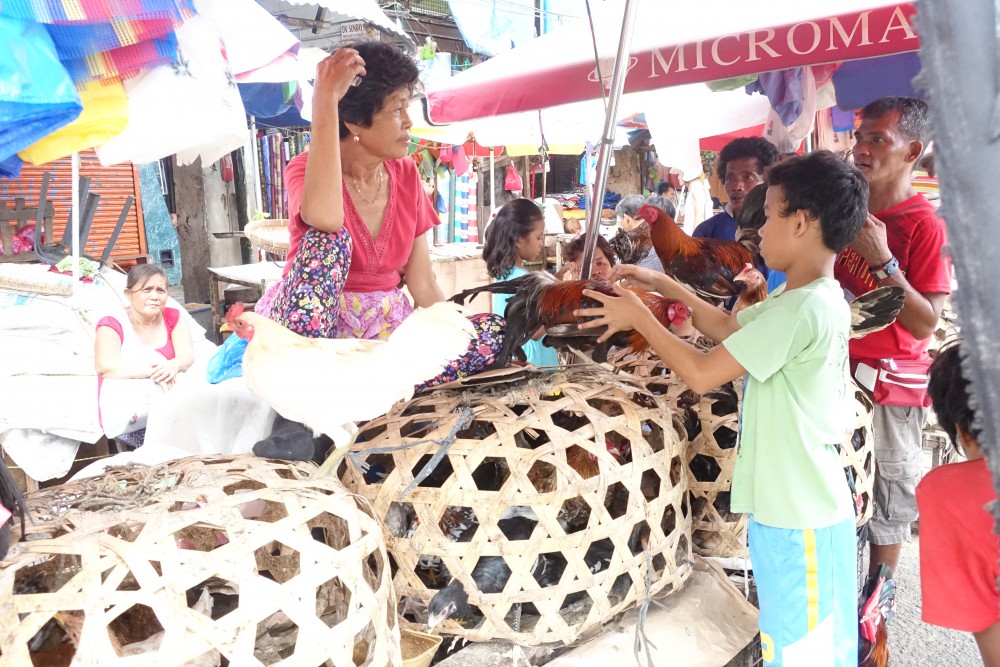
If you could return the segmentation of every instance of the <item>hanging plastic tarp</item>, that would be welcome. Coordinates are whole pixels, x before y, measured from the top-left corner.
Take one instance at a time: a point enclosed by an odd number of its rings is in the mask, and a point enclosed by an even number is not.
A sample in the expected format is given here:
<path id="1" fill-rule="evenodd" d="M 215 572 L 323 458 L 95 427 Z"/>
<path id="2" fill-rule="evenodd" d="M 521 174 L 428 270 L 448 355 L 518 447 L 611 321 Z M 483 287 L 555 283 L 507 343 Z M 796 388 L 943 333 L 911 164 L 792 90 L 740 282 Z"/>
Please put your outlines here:
<path id="1" fill-rule="evenodd" d="M 923 92 L 913 85 L 913 80 L 921 70 L 921 63 L 918 53 L 904 53 L 859 61 L 845 62 L 833 76 L 838 108 L 852 110 L 864 107 L 868 103 L 884 96 L 902 96 L 923 98 Z"/>
<path id="2" fill-rule="evenodd" d="M 449 7 L 465 42 L 473 51 L 492 56 L 528 42 L 535 38 L 535 0 L 490 0 L 472 3 L 464 1 L 449 0 Z"/>
<path id="3" fill-rule="evenodd" d="M 109 23 L 127 20 L 158 19 L 179 19 L 190 15 L 192 8 L 192 0 L 83 0 L 5 0 L 0 6 L 0 15 L 18 19 L 48 24 L 85 23 Z"/>
<path id="4" fill-rule="evenodd" d="M 58 55 L 61 60 L 80 58 L 149 40 L 163 37 L 175 31 L 180 24 L 180 20 L 157 19 L 153 20 L 118 21 L 114 25 L 105 23 L 93 24 L 45 25 L 56 46 Z"/>
<path id="5" fill-rule="evenodd" d="M 105 166 L 128 161 L 140 163 L 150 162 L 175 154 L 179 165 L 191 164 L 201 156 L 202 164 L 209 164 L 245 144 L 247 131 L 244 107 L 231 69 L 220 46 L 220 32 L 208 18 L 199 14 L 185 22 L 177 32 L 178 44 L 182 65 L 157 67 L 124 84 L 129 103 L 129 123 L 124 132 L 96 149 L 98 157 Z"/>
<path id="6" fill-rule="evenodd" d="M 128 105 L 123 84 L 115 82 L 92 82 L 78 88 L 83 105 L 83 111 L 78 118 L 68 125 L 45 137 L 19 153 L 19 158 L 38 166 L 105 143 L 125 130 L 128 120 Z"/>
<path id="7" fill-rule="evenodd" d="M 73 121 L 82 111 L 82 103 L 69 75 L 56 56 L 55 46 L 44 27 L 39 24 L 0 16 L 0 162 L 8 160 L 11 156 L 45 136 Z"/>
<path id="8" fill-rule="evenodd" d="M 77 85 L 99 80 L 108 81 L 123 81 L 140 73 L 143 69 L 175 63 L 178 59 L 176 35 L 172 32 L 162 38 L 152 39 L 82 58 L 63 60 L 64 65 Z"/>

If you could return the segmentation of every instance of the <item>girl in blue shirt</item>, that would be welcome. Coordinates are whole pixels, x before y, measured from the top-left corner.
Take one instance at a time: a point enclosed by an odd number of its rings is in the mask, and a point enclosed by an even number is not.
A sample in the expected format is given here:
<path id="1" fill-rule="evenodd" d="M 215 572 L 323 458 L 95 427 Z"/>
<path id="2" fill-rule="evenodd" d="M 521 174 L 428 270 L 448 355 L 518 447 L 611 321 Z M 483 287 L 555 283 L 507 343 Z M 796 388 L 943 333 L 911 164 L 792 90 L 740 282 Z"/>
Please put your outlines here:
<path id="1" fill-rule="evenodd" d="M 543 214 L 539 207 L 530 200 L 521 198 L 508 202 L 497 213 L 494 219 L 486 229 L 483 254 L 490 277 L 496 282 L 513 279 L 528 274 L 523 262 L 535 260 L 542 254 L 544 247 L 544 223 Z M 528 362 L 536 366 L 551 366 L 559 364 L 555 350 L 545 346 L 540 339 L 530 341 L 522 347 Z M 493 294 L 492 299 L 492 309 L 495 314 L 504 315 L 507 302 L 511 295 Z"/>

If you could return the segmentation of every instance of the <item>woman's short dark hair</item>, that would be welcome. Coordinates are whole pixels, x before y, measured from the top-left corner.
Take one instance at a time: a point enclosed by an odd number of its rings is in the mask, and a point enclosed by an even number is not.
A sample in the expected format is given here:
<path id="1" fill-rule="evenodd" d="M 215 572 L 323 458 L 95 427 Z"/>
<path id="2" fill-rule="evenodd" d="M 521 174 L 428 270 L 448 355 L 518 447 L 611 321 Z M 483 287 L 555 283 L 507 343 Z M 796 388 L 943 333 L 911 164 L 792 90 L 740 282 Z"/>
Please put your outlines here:
<path id="1" fill-rule="evenodd" d="M 531 234 L 539 221 L 544 219 L 541 209 L 531 199 L 519 198 L 509 202 L 502 207 L 486 228 L 483 255 L 489 275 L 495 280 L 502 279 L 517 262 L 517 241 Z"/>
<path id="2" fill-rule="evenodd" d="M 859 170 L 827 150 L 819 150 L 806 155 L 789 158 L 771 167 L 766 176 L 767 186 L 781 186 L 786 203 L 785 215 L 801 210 L 820 221 L 823 241 L 827 248 L 838 253 L 853 242 L 867 215 L 869 189 L 867 181 Z"/>
<path id="3" fill-rule="evenodd" d="M 929 377 L 928 392 L 940 426 L 948 435 L 954 447 L 960 451 L 957 433 L 959 427 L 978 441 L 980 431 L 974 426 L 975 412 L 972 406 L 968 380 L 963 376 L 960 349 L 960 342 L 941 348 L 930 368 Z"/>
<path id="4" fill-rule="evenodd" d="M 153 276 L 160 276 L 167 280 L 167 276 L 164 270 L 157 264 L 148 263 L 146 264 L 137 264 L 127 273 L 126 290 L 141 289 Z"/>
<path id="5" fill-rule="evenodd" d="M 582 258 L 585 240 L 585 236 L 578 236 L 563 247 L 563 255 L 566 261 L 575 262 Z M 617 256 L 607 239 L 598 234 L 596 248 L 602 251 L 610 264 L 613 265 L 617 262 Z"/>
<path id="6" fill-rule="evenodd" d="M 765 174 L 768 168 L 778 161 L 779 154 L 775 146 L 763 137 L 742 137 L 730 141 L 719 154 L 718 161 L 718 178 L 725 183 L 728 164 L 732 160 L 752 158 L 756 160 L 760 174 Z"/>
<path id="7" fill-rule="evenodd" d="M 350 87 L 344 97 L 339 103 L 340 139 L 345 138 L 351 134 L 345 123 L 349 122 L 364 127 L 371 127 L 373 115 L 383 108 L 387 96 L 401 88 L 406 88 L 412 92 L 416 89 L 419 81 L 419 71 L 414 61 L 397 47 L 380 42 L 366 41 L 350 45 L 364 59 L 366 73 L 359 85 Z"/>

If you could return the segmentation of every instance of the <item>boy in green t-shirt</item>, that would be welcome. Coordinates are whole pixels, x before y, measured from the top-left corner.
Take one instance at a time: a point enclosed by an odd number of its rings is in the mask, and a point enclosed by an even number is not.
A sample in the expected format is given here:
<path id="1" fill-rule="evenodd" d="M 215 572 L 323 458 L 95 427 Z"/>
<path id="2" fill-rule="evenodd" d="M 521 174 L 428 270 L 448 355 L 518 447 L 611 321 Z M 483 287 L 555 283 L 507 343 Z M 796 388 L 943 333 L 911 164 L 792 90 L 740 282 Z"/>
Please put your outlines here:
<path id="1" fill-rule="evenodd" d="M 683 301 L 692 309 L 695 328 L 722 344 L 704 354 L 661 327 L 634 294 L 616 286 L 617 298 L 585 291 L 603 306 L 577 311 L 580 316 L 597 316 L 584 327 L 608 326 L 605 339 L 619 330 L 638 329 L 661 358 L 692 390 L 702 393 L 747 374 L 741 419 L 740 442 L 731 495 L 731 510 L 749 514 L 749 547 L 760 600 L 759 620 L 764 661 L 769 665 L 857 665 L 856 543 L 852 497 L 836 449 L 849 427 L 848 354 L 850 310 L 833 275 L 835 256 L 853 241 L 867 214 L 868 186 L 861 172 L 825 150 L 777 163 L 767 174 L 766 223 L 761 230 L 761 253 L 768 266 L 787 274 L 786 282 L 762 302 L 730 316 L 697 297 L 668 276 L 627 264 L 615 268 L 611 277 L 632 286 Z"/>

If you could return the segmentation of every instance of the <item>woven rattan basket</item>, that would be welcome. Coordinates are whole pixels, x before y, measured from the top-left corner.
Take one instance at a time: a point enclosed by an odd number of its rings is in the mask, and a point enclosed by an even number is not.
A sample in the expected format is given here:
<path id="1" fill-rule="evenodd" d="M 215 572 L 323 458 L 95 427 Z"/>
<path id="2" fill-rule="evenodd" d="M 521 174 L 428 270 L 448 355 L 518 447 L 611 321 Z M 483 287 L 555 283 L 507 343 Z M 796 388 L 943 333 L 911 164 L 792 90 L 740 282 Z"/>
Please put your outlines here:
<path id="1" fill-rule="evenodd" d="M 244 227 L 244 233 L 252 247 L 284 258 L 289 250 L 290 238 L 287 219 L 265 219 L 251 221 Z"/>
<path id="2" fill-rule="evenodd" d="M 648 353 L 636 354 L 624 349 L 608 359 L 621 371 L 632 374 L 645 383 L 648 389 L 663 397 L 681 415 L 686 427 L 689 442 L 686 458 L 691 498 L 693 548 L 702 556 L 735 557 L 745 554 L 746 515 L 730 513 L 730 492 L 737 451 L 736 443 L 743 382 L 739 380 L 700 397 L 689 390 L 655 355 Z M 869 396 L 855 385 L 851 385 L 855 396 L 855 411 L 851 434 L 841 444 L 841 459 L 845 469 L 850 469 L 854 482 L 858 526 L 865 524 L 873 513 L 874 457 L 872 427 L 873 405 Z"/>
<path id="3" fill-rule="evenodd" d="M 54 635 L 39 645 L 67 646 L 66 634 L 77 644 L 76 664 L 112 665 L 132 664 L 119 656 L 145 642 L 142 665 L 179 665 L 216 651 L 232 665 L 321 664 L 349 667 L 400 665 L 400 635 L 382 531 L 367 501 L 349 493 L 334 479 L 312 480 L 310 464 L 287 464 L 247 456 L 185 459 L 150 468 L 140 467 L 47 489 L 29 496 L 29 541 L 15 544 L 0 571 L 0 664 L 32 665 L 28 647 L 41 632 Z"/>
<path id="4" fill-rule="evenodd" d="M 447 620 L 439 631 L 475 640 L 508 639 L 524 645 L 558 642 L 568 644 L 643 599 L 648 594 L 680 587 L 690 572 L 690 516 L 683 462 L 683 434 L 671 410 L 634 380 L 589 367 L 550 374 L 519 385 L 499 385 L 488 390 L 438 391 L 397 406 L 386 416 L 365 425 L 354 448 L 371 468 L 366 477 L 353 464 L 342 467 L 344 485 L 371 500 L 377 516 L 386 518 L 386 540 L 395 568 L 394 582 L 403 608 L 427 601 L 454 576 L 462 582 L 478 612 L 475 622 L 463 626 Z M 480 594 L 471 574 L 482 557 L 501 556 L 511 573 L 502 593 Z M 403 493 L 441 445 L 427 440 L 450 443 L 446 455 L 431 474 L 404 497 Z M 499 522 L 509 516 L 530 516 L 527 539 L 508 539 Z M 543 587 L 532 572 L 539 555 L 563 573 Z M 611 552 L 609 562 L 595 572 L 588 564 L 588 554 L 597 547 Z M 454 528 L 454 515 L 479 525 L 471 537 Z M 590 460 L 589 470 L 579 461 Z"/>

